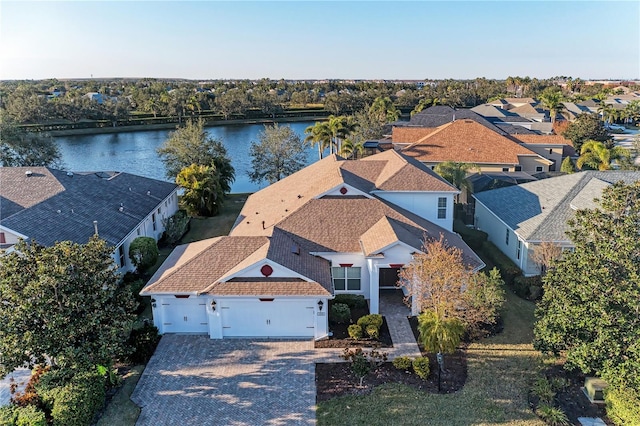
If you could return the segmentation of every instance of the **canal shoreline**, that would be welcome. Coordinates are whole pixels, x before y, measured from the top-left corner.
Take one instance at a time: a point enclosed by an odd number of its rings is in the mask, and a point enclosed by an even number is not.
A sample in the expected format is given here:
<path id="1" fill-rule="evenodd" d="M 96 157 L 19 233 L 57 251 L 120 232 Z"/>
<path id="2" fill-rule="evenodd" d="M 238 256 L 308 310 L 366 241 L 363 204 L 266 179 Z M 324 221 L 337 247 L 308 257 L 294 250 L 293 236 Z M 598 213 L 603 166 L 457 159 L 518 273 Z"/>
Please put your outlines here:
<path id="1" fill-rule="evenodd" d="M 147 131 L 160 130 L 173 130 L 180 126 L 176 123 L 164 123 L 160 124 L 151 124 L 111 127 L 92 128 L 82 129 L 56 130 L 44 132 L 53 137 L 91 135 Z M 310 117 L 293 117 L 270 119 L 238 119 L 214 121 L 205 122 L 205 127 L 214 127 L 230 125 L 270 124 L 277 123 L 290 123 L 310 121 L 322 121 L 327 120 L 327 116 L 314 116 Z"/>

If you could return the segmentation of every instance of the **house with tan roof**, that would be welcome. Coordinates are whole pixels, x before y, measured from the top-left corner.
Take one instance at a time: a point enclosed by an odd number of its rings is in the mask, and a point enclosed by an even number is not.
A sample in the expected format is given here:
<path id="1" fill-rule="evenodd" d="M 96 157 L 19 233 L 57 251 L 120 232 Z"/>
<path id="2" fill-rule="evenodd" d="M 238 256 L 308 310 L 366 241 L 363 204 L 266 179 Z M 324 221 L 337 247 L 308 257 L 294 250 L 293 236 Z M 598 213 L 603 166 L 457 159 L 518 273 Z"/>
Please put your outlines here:
<path id="1" fill-rule="evenodd" d="M 473 120 L 458 120 L 446 124 L 402 150 L 403 154 L 419 161 L 431 168 L 442 162 L 451 161 L 476 164 L 481 171 L 492 172 L 499 171 L 507 172 L 522 171 L 532 173 L 548 171 L 553 162 L 547 159 L 506 135 L 500 134 Z"/>
<path id="2" fill-rule="evenodd" d="M 208 334 L 212 338 L 241 337 L 305 337 L 320 339 L 328 335 L 328 301 L 338 293 L 361 294 L 368 300 L 370 313 L 378 313 L 380 288 L 395 288 L 399 270 L 412 261 L 412 255 L 421 251 L 423 239 L 444 237 L 446 244 L 460 248 L 467 263 L 477 270 L 484 264 L 452 229 L 453 215 L 453 198 L 459 191 L 418 161 L 392 150 L 358 160 L 348 160 L 332 155 L 249 196 L 229 235 L 177 247 L 140 293 L 152 297 L 154 321 L 161 333 L 183 332 Z"/>

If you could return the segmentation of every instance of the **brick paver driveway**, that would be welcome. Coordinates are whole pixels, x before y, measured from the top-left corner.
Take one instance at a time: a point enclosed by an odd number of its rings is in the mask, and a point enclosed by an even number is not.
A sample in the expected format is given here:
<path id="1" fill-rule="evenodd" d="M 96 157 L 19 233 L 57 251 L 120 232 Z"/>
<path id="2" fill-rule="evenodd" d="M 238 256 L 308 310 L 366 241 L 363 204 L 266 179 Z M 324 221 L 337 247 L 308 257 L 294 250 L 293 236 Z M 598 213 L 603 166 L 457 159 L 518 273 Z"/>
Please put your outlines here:
<path id="1" fill-rule="evenodd" d="M 143 409 L 136 425 L 235 425 L 274 425 L 315 424 L 315 365 L 316 355 L 311 341 L 252 340 L 238 339 L 212 340 L 205 336 L 165 335 L 147 366 L 132 396 L 132 400 Z"/>

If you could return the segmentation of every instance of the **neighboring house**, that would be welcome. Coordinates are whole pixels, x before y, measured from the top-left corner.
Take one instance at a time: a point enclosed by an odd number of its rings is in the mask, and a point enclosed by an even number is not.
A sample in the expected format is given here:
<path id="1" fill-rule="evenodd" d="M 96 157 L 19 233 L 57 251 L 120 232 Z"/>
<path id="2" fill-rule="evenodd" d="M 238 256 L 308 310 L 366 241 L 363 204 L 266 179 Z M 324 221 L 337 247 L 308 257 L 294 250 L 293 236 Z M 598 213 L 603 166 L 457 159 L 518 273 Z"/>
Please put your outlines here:
<path id="1" fill-rule="evenodd" d="M 419 161 L 432 168 L 441 162 L 452 161 L 475 164 L 484 172 L 502 171 L 506 172 L 521 171 L 532 173 L 548 171 L 553 162 L 529 149 L 508 136 L 497 132 L 475 121 L 463 119 L 448 123 L 402 150 L 402 153 Z"/>
<path id="2" fill-rule="evenodd" d="M 574 217 L 575 210 L 597 207 L 593 199 L 601 197 L 603 189 L 618 181 L 632 182 L 640 180 L 640 172 L 622 171 L 586 171 L 483 192 L 475 194 L 475 227 L 487 233 L 491 241 L 522 270 L 526 277 L 540 274 L 540 267 L 530 258 L 536 246 L 544 242 L 552 242 L 565 249 L 570 249 L 574 246 L 565 233 L 569 229 L 567 221 Z"/>
<path id="3" fill-rule="evenodd" d="M 526 147 L 532 151 L 552 161 L 554 163 L 549 167 L 549 171 L 559 171 L 562 162 L 567 156 L 574 157 L 577 155 L 573 147 L 573 143 L 569 140 L 560 135 L 540 135 L 518 134 L 512 136 L 517 140 L 521 142 Z"/>
<path id="4" fill-rule="evenodd" d="M 535 99 L 531 98 L 503 98 L 492 101 L 489 101 L 487 104 L 495 106 L 502 109 L 509 110 L 520 107 L 526 105 L 538 103 Z"/>
<path id="5" fill-rule="evenodd" d="M 86 97 L 92 101 L 93 101 L 101 105 L 102 104 L 104 103 L 106 97 L 102 94 L 98 92 L 90 92 L 84 95 L 86 96 Z"/>
<path id="6" fill-rule="evenodd" d="M 51 246 L 60 241 L 71 241 L 84 244 L 96 233 L 110 245 L 115 248 L 113 258 L 122 273 L 135 269 L 128 256 L 129 243 L 139 236 L 150 236 L 157 240 L 161 237 L 164 230 L 162 220 L 171 216 L 178 210 L 177 185 L 126 173 L 112 172 L 82 173 L 72 173 L 45 167 L 1 167 L 0 175 L 0 246 L 9 250 L 20 238 L 47 246 Z"/>
<path id="7" fill-rule="evenodd" d="M 379 292 L 381 288 L 395 288 L 399 270 L 413 260 L 413 254 L 420 252 L 424 238 L 445 238 L 446 244 L 460 248 L 467 263 L 477 270 L 484 264 L 452 229 L 454 197 L 459 191 L 422 164 L 392 149 L 360 160 L 345 160 L 335 155 L 327 157 L 253 194 L 248 198 L 229 235 L 177 247 L 140 293 L 152 297 L 154 321 L 161 333 L 184 332 L 208 334 L 212 338 L 239 337 L 309 337 L 320 339 L 328 336 L 328 302 L 335 294 L 346 293 L 363 295 L 369 302 L 370 313 L 379 311 Z"/>
<path id="8" fill-rule="evenodd" d="M 572 102 L 562 102 L 564 108 L 563 109 L 555 120 L 562 119 L 569 121 L 574 121 L 578 116 L 582 114 L 591 112 L 586 106 L 582 106 Z"/>
<path id="9" fill-rule="evenodd" d="M 548 112 L 541 108 L 539 108 L 539 103 L 527 103 L 509 110 L 510 113 L 515 114 L 519 116 L 527 119 L 531 121 L 540 122 L 546 122 L 550 121 L 550 116 Z"/>

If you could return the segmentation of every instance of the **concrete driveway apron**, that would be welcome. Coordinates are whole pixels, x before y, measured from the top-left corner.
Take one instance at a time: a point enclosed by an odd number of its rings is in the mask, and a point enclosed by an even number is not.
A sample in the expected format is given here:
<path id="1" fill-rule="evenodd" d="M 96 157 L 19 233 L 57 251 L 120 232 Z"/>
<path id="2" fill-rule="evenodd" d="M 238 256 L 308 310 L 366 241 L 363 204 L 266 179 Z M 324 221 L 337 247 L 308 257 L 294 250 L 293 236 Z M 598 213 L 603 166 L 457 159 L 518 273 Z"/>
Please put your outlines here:
<path id="1" fill-rule="evenodd" d="M 311 341 L 235 339 L 212 340 L 205 336 L 183 335 L 165 335 L 147 366 L 132 396 L 132 400 L 142 408 L 137 426 L 182 425 L 300 425 L 315 424 L 315 352 Z"/>

